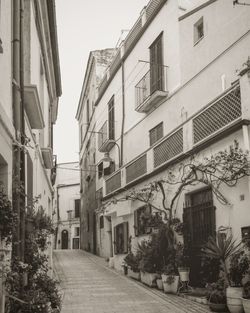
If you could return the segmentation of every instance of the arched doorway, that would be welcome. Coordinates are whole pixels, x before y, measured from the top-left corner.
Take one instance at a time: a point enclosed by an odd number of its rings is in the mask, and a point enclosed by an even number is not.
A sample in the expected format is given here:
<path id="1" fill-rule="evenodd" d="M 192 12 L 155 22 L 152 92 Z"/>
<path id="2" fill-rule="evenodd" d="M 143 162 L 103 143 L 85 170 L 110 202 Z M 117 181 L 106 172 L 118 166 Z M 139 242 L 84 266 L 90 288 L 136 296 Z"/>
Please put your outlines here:
<path id="1" fill-rule="evenodd" d="M 63 230 L 61 235 L 62 245 L 62 249 L 68 249 L 68 232 L 67 230 Z"/>

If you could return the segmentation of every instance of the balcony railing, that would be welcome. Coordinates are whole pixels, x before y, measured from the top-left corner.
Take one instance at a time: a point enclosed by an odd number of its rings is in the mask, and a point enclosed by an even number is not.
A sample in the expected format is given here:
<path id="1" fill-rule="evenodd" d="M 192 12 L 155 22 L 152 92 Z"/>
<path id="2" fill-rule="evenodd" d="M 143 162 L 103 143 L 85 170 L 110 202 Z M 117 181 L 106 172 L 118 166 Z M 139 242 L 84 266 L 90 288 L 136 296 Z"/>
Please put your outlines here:
<path id="1" fill-rule="evenodd" d="M 135 87 L 136 93 L 136 106 L 135 110 L 139 112 L 147 112 L 156 107 L 160 105 L 161 101 L 166 98 L 168 94 L 166 86 L 166 67 L 161 65 L 153 64 L 150 69 L 142 78 Z"/>
<path id="2" fill-rule="evenodd" d="M 109 152 L 115 144 L 115 141 L 113 137 L 114 132 L 113 131 L 109 131 L 109 126 L 108 121 L 105 121 L 105 122 L 101 128 L 98 133 L 98 150 L 101 152 Z"/>
<path id="3" fill-rule="evenodd" d="M 188 120 L 151 147 L 122 167 L 105 181 L 106 188 L 104 188 L 104 197 L 122 188 L 126 189 L 130 184 L 134 184 L 145 176 L 153 174 L 154 171 L 158 172 L 161 167 L 167 167 L 178 159 L 184 158 L 188 155 L 192 155 L 197 149 L 200 144 L 200 150 L 206 141 L 208 146 L 211 141 L 211 137 L 220 139 L 222 134 L 226 134 L 232 128 L 241 127 L 242 123 L 249 123 L 250 118 L 249 111 L 249 107 L 247 101 L 243 102 L 247 97 L 241 99 L 241 92 L 246 94 L 245 88 L 237 83 L 229 89 L 208 104 L 202 109 L 188 119 Z"/>

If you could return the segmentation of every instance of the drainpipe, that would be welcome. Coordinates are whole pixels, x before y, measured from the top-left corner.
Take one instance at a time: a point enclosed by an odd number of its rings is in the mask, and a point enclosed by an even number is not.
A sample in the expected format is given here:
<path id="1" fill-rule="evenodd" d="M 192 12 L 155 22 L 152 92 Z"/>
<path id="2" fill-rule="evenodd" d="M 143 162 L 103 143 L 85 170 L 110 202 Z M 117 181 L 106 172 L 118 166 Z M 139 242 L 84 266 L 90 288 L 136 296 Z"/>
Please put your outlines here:
<path id="1" fill-rule="evenodd" d="M 12 61 L 13 67 L 12 72 L 13 116 L 13 121 L 15 129 L 15 135 L 17 143 L 14 147 L 13 152 L 13 209 L 17 216 L 17 225 L 13 235 L 14 242 L 18 243 L 13 245 L 13 254 L 23 260 L 24 258 L 24 227 L 25 219 L 24 221 L 25 207 L 25 196 L 20 194 L 25 190 L 20 190 L 20 186 L 25 183 L 24 152 L 21 147 L 23 143 L 24 126 L 23 97 L 23 70 L 22 43 L 21 45 L 22 37 L 21 33 L 23 28 L 22 23 L 22 0 L 13 0 L 13 22 L 12 55 Z"/>
<path id="2" fill-rule="evenodd" d="M 124 165 L 123 164 L 124 148 L 124 132 L 125 114 L 125 87 L 124 70 L 124 61 L 122 61 L 122 119 L 121 136 L 121 141 L 120 158 L 120 166 Z"/>

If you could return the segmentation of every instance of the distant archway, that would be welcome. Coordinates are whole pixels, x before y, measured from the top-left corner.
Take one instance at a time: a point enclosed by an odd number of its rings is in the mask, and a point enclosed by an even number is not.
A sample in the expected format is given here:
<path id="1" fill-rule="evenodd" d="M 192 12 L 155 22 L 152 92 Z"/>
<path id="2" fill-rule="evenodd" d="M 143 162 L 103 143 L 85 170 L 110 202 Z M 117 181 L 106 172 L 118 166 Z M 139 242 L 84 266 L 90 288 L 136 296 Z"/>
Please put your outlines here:
<path id="1" fill-rule="evenodd" d="M 63 249 L 68 249 L 68 232 L 67 230 L 63 230 L 61 234 L 62 248 Z"/>

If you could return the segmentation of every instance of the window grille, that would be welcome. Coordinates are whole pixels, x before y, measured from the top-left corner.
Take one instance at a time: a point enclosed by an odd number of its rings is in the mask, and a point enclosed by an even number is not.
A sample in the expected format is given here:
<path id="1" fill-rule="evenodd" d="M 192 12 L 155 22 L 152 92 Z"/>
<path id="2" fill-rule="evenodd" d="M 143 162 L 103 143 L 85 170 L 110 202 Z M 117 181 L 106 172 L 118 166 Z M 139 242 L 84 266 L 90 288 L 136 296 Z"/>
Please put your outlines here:
<path id="1" fill-rule="evenodd" d="M 218 100 L 195 118 L 193 120 L 193 134 L 194 144 L 202 140 L 225 126 L 229 124 L 241 116 L 241 101 L 240 88 L 241 87 L 237 86 L 224 96 Z"/>
<path id="2" fill-rule="evenodd" d="M 108 179 L 106 181 L 106 194 L 108 194 L 112 192 L 121 187 L 121 173 L 120 171 L 118 172 Z"/>
<path id="3" fill-rule="evenodd" d="M 183 129 L 181 128 L 154 148 L 154 167 L 157 167 L 167 161 L 183 152 Z"/>
<path id="4" fill-rule="evenodd" d="M 147 172 L 147 158 L 146 154 L 144 155 L 126 167 L 126 183 L 128 183 L 141 176 Z"/>
<path id="5" fill-rule="evenodd" d="M 162 122 L 149 131 L 150 146 L 151 146 L 155 143 L 160 139 L 163 137 L 163 122 Z"/>

